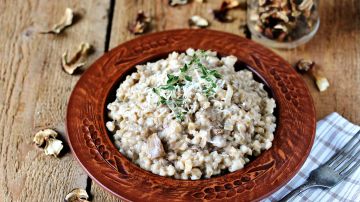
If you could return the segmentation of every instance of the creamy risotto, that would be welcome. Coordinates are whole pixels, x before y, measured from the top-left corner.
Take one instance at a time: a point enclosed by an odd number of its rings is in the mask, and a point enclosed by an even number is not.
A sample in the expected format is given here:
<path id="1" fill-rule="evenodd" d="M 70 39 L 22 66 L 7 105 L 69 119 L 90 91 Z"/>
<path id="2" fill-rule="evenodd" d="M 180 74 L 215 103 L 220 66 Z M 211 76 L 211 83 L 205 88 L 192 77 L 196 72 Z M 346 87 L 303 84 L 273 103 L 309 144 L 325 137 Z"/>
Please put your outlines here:
<path id="1" fill-rule="evenodd" d="M 169 176 L 179 179 L 188 179 L 195 180 L 238 170 L 243 168 L 251 156 L 256 156 L 272 146 L 273 134 L 276 126 L 274 112 L 275 102 L 264 89 L 264 85 L 254 80 L 251 72 L 247 70 L 235 71 L 234 66 L 238 58 L 232 56 L 223 57 L 219 59 L 216 52 L 189 49 L 184 53 L 173 52 L 165 59 L 137 66 L 137 71 L 128 76 L 116 91 L 116 99 L 107 106 L 110 120 L 106 123 L 107 129 L 113 133 L 115 144 L 123 155 L 142 168 L 162 176 Z"/>

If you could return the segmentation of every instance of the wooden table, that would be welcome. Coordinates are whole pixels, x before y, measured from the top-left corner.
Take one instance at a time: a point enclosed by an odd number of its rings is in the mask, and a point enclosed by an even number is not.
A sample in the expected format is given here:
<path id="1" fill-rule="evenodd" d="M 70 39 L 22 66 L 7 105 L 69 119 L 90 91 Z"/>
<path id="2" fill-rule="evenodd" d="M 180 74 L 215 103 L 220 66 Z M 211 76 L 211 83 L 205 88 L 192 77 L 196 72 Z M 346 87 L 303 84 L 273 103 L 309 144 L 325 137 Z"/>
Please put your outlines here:
<path id="1" fill-rule="evenodd" d="M 127 23 L 133 19 L 139 9 L 143 9 L 153 17 L 154 21 L 152 32 L 187 27 L 187 18 L 197 13 L 211 20 L 211 29 L 226 31 L 243 36 L 243 32 L 239 27 L 245 23 L 246 11 L 239 9 L 230 12 L 237 18 L 235 22 L 223 24 L 213 20 L 209 9 L 219 7 L 221 0 L 208 0 L 209 3 L 201 4 L 194 2 L 188 5 L 174 8 L 167 5 L 167 0 L 134 0 L 60 1 L 33 0 L 25 1 L 13 1 L 3 0 L 0 4 L 0 108 L 1 115 L 0 126 L 0 199 L 7 201 L 62 201 L 64 196 L 71 190 L 78 187 L 86 188 L 91 193 L 93 201 L 118 201 L 111 194 L 105 191 L 85 174 L 70 152 L 59 159 L 47 156 L 32 144 L 33 135 L 40 128 L 54 128 L 65 138 L 65 116 L 68 98 L 80 75 L 71 76 L 63 72 L 60 66 L 60 57 L 65 50 L 76 48 L 82 40 L 89 42 L 97 49 L 88 61 L 89 65 L 104 52 L 123 42 L 135 37 L 126 30 Z M 325 92 L 319 94 L 311 78 L 304 77 L 314 99 L 318 120 L 331 112 L 336 111 L 355 123 L 360 125 L 360 0 L 328 0 L 321 2 L 321 24 L 318 33 L 307 45 L 291 50 L 275 50 L 292 64 L 304 57 L 313 59 L 323 68 L 331 84 L 330 88 Z M 56 23 L 63 14 L 66 7 L 71 7 L 81 14 L 81 19 L 59 36 L 38 34 L 38 32 Z"/>

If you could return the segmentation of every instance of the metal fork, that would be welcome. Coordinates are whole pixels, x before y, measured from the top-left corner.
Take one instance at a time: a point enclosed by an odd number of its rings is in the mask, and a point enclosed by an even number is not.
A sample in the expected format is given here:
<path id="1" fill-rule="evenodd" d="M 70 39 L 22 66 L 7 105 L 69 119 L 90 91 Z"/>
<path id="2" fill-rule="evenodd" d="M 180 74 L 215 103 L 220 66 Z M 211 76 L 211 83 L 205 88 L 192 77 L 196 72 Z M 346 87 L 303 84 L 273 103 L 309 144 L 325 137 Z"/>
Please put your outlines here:
<path id="1" fill-rule="evenodd" d="M 306 182 L 292 191 L 278 202 L 290 201 L 294 197 L 306 190 L 313 187 L 317 187 L 325 189 L 328 189 L 333 187 L 356 170 L 360 165 L 360 160 L 356 158 L 358 158 L 360 154 L 359 147 L 360 149 L 360 141 L 356 138 L 360 134 L 359 130 L 346 145 L 337 153 L 332 157 L 325 163 L 318 168 L 312 171 Z"/>

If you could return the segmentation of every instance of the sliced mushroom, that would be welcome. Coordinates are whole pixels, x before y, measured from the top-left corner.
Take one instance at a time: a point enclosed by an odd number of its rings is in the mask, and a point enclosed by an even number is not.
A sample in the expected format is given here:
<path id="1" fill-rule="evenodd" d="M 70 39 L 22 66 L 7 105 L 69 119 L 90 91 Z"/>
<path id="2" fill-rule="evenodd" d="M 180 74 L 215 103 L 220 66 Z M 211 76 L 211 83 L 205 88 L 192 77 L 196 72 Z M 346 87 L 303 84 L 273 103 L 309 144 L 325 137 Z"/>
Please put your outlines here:
<path id="1" fill-rule="evenodd" d="M 151 19 L 151 18 L 146 15 L 145 15 L 144 11 L 140 10 L 137 15 L 135 22 L 131 23 L 128 24 L 128 29 L 131 33 L 136 34 L 142 34 L 148 31 L 150 27 Z"/>
<path id="2" fill-rule="evenodd" d="M 69 74 L 73 74 L 77 69 L 85 65 L 84 59 L 86 58 L 89 53 L 91 49 L 91 45 L 88 43 L 86 43 L 82 42 L 73 57 L 69 60 L 68 59 L 68 52 L 66 51 L 62 56 L 62 61 L 61 59 L 62 66 L 65 72 Z"/>
<path id="3" fill-rule="evenodd" d="M 39 33 L 46 34 L 59 34 L 66 28 L 72 25 L 73 23 L 74 13 L 72 9 L 66 7 L 65 14 L 58 23 L 53 26 L 51 30 L 41 32 Z"/>
<path id="4" fill-rule="evenodd" d="M 180 5 L 184 5 L 188 3 L 188 0 L 168 0 L 169 5 L 172 6 Z"/>
<path id="5" fill-rule="evenodd" d="M 73 189 L 70 193 L 66 195 L 65 200 L 65 202 L 89 202 L 88 200 L 89 196 L 86 191 L 86 190 L 79 188 L 75 188 L 77 189 Z"/>
<path id="6" fill-rule="evenodd" d="M 209 22 L 204 18 L 200 16 L 196 15 L 194 16 L 192 16 L 189 20 L 189 25 L 190 27 L 194 27 L 195 25 L 195 27 L 204 28 L 209 26 Z"/>
<path id="7" fill-rule="evenodd" d="M 149 136 L 147 140 L 148 154 L 151 159 L 155 159 L 160 157 L 164 155 L 165 153 L 162 143 L 160 139 L 157 135 L 158 134 L 154 133 L 150 136 Z"/>
<path id="8" fill-rule="evenodd" d="M 212 135 L 223 135 L 224 133 L 224 129 L 220 128 L 214 128 L 210 131 L 214 134 Z"/>

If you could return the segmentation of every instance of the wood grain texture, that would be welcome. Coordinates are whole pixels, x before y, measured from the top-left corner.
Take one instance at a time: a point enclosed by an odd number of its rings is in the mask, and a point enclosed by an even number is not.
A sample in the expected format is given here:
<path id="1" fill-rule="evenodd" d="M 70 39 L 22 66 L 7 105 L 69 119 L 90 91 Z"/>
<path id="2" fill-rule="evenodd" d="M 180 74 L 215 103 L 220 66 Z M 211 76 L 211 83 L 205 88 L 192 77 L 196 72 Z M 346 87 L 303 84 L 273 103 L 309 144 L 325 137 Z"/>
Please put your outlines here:
<path id="1" fill-rule="evenodd" d="M 60 57 L 65 50 L 77 48 L 81 41 L 87 41 L 94 45 L 97 49 L 87 62 L 91 63 L 96 58 L 103 53 L 107 20 L 108 1 L 56 1 L 34 0 L 31 1 L 1 1 L 0 6 L 1 13 L 0 22 L 1 31 L 0 40 L 0 111 L 1 115 L 0 124 L 0 199 L 6 201 L 62 201 L 65 195 L 72 189 L 76 187 L 86 187 L 87 176 L 69 152 L 60 159 L 44 155 L 43 151 L 36 148 L 32 143 L 33 134 L 39 129 L 45 127 L 55 128 L 65 140 L 64 125 L 64 117 L 68 98 L 73 87 L 80 76 L 70 76 L 63 72 L 60 65 Z M 38 34 L 38 32 L 47 29 L 59 20 L 63 15 L 66 7 L 72 8 L 82 16 L 74 26 L 68 28 L 59 36 Z"/>
<path id="2" fill-rule="evenodd" d="M 123 42 L 136 37 L 126 29 L 128 22 L 133 22 L 139 10 L 144 10 L 152 19 L 152 28 L 150 32 L 154 32 L 182 28 L 189 28 L 188 23 L 189 18 L 194 15 L 199 15 L 207 19 L 211 24 L 210 29 L 218 30 L 238 34 L 243 36 L 243 32 L 239 27 L 246 23 L 246 10 L 239 8 L 232 10 L 229 13 L 236 18 L 233 23 L 221 23 L 215 20 L 210 10 L 220 8 L 222 0 L 208 0 L 207 3 L 200 3 L 193 1 L 188 5 L 172 7 L 168 5 L 168 0 L 159 0 L 155 1 L 141 0 L 123 0 L 121 1 L 116 1 L 115 5 L 110 44 L 111 49 Z"/>

